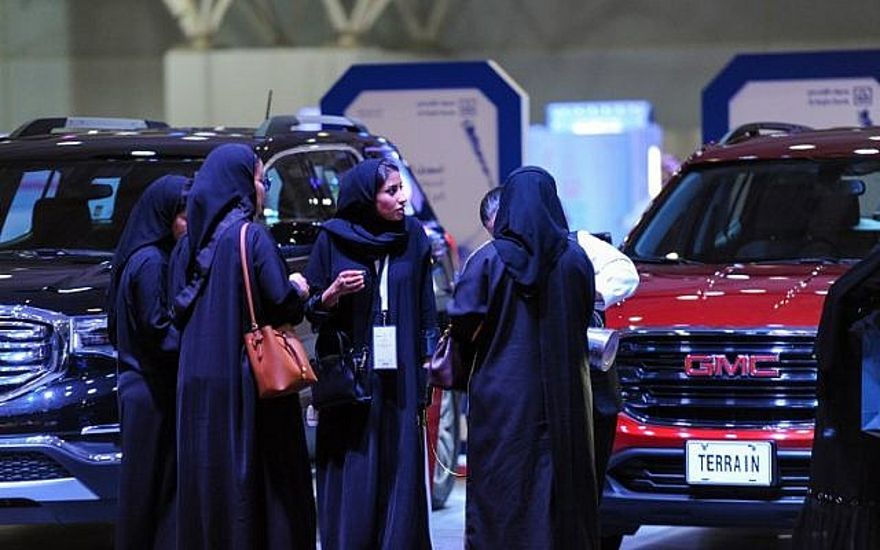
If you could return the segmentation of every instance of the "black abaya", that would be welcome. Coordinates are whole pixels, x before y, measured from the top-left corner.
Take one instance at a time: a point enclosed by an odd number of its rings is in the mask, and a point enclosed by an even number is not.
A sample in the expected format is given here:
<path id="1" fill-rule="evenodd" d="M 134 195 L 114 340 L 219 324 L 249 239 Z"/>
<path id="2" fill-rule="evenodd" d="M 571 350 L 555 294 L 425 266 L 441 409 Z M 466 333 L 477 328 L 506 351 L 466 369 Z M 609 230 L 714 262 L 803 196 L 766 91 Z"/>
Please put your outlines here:
<path id="1" fill-rule="evenodd" d="M 186 322 L 182 330 L 177 397 L 178 419 L 178 547 L 182 549 L 302 549 L 315 547 L 315 517 L 311 478 L 298 395 L 260 401 L 243 344 L 243 334 L 248 325 L 239 252 L 239 229 L 253 214 L 253 152 L 242 146 L 221 146 L 213 151 L 198 174 L 187 207 L 191 225 L 186 245 L 173 256 L 172 281 L 187 280 L 189 286 L 176 297 L 177 314 Z M 258 323 L 299 323 L 304 309 L 293 285 L 288 282 L 286 266 L 267 228 L 255 223 L 248 229 L 247 242 Z"/>
<path id="2" fill-rule="evenodd" d="M 459 342 L 469 342 L 476 332 L 475 366 L 469 385 L 468 474 L 466 517 L 467 548 L 558 548 L 598 548 L 598 499 L 594 468 L 590 414 L 591 406 L 584 341 L 593 310 L 594 278 L 592 267 L 583 250 L 568 239 L 552 180 L 545 172 L 532 168 L 515 171 L 505 185 L 495 231 L 496 241 L 475 252 L 465 266 L 448 311 L 453 323 L 453 335 Z M 506 241 L 499 250 L 498 241 L 503 237 Z"/>
<path id="3" fill-rule="evenodd" d="M 121 550 L 174 548 L 175 448 L 174 396 L 177 367 L 178 333 L 171 324 L 166 289 L 168 253 L 173 243 L 172 222 L 182 205 L 183 192 L 187 179 L 181 176 L 165 176 L 150 185 L 134 207 L 116 249 L 108 299 L 108 332 L 118 354 L 118 387 L 121 433 L 122 461 L 119 480 L 115 546 Z"/>
<path id="4" fill-rule="evenodd" d="M 116 323 L 116 337 L 120 363 L 118 385 L 123 460 L 119 481 L 116 530 L 116 549 L 165 549 L 173 547 L 174 536 L 175 452 L 175 413 L 174 400 L 177 371 L 177 333 L 171 325 L 164 297 L 167 253 L 155 246 L 140 249 L 131 256 L 120 279 L 118 310 L 124 318 Z"/>
<path id="5" fill-rule="evenodd" d="M 794 532 L 793 548 L 812 550 L 866 550 L 880 548 L 880 449 L 880 438 L 861 432 L 861 387 L 863 339 L 880 337 L 877 325 L 880 315 L 880 251 L 876 251 L 836 281 L 827 294 L 817 338 L 818 376 L 818 393 L 819 399 L 811 462 L 810 489 Z"/>
<path id="6" fill-rule="evenodd" d="M 346 216 L 359 205 L 361 212 L 350 217 L 356 220 L 338 218 L 325 225 L 314 246 L 305 274 L 315 295 L 307 313 L 321 339 L 333 336 L 337 330 L 345 331 L 357 348 L 371 342 L 372 327 L 380 320 L 379 280 L 375 260 L 391 254 L 388 277 L 390 320 L 397 330 L 397 370 L 372 372 L 372 401 L 367 405 L 355 405 L 321 410 L 317 430 L 317 477 L 318 511 L 322 546 L 325 550 L 420 549 L 430 548 L 424 431 L 420 421 L 426 394 L 426 374 L 421 363 L 432 352 L 432 340 L 436 338 L 436 317 L 431 270 L 431 247 L 421 226 L 414 217 L 388 228 L 389 233 L 379 233 L 382 223 L 369 224 L 375 233 L 361 225 L 374 209 L 377 161 L 365 161 L 344 177 L 340 190 L 339 215 Z M 338 304 L 329 310 L 319 304 L 320 296 L 342 270 L 359 269 L 366 271 L 364 290 L 341 297 Z"/>

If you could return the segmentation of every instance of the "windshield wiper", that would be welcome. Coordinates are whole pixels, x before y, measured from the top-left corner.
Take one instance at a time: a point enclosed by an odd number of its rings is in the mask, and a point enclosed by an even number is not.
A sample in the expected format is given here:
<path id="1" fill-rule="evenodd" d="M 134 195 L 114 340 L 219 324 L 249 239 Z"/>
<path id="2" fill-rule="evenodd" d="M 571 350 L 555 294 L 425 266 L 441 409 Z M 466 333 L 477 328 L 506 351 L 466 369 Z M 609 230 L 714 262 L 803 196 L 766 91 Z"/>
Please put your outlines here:
<path id="1" fill-rule="evenodd" d="M 633 261 L 654 264 L 679 265 L 704 265 L 704 262 L 680 257 L 676 258 L 671 258 L 664 256 L 640 256 L 631 258 Z"/>

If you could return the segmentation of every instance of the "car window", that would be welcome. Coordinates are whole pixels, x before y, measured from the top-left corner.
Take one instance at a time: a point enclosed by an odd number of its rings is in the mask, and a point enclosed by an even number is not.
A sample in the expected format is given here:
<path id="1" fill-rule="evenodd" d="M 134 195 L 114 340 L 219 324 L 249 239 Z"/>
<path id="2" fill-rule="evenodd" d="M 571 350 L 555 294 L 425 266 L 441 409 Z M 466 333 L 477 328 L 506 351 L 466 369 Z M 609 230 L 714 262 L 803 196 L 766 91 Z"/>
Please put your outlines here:
<path id="1" fill-rule="evenodd" d="M 880 163 L 873 161 L 837 161 L 772 161 L 693 169 L 686 173 L 651 213 L 647 221 L 633 237 L 627 251 L 636 258 L 687 259 L 711 263 L 747 262 L 820 258 L 856 259 L 864 257 L 880 240 Z"/>
<path id="2" fill-rule="evenodd" d="M 88 160 L 84 161 L 62 161 L 38 163 L 6 163 L 0 166 L 0 249 L 71 248 L 112 252 L 127 220 L 129 212 L 148 184 L 162 176 L 172 173 L 192 176 L 197 163 L 189 161 L 116 161 Z"/>
<path id="3" fill-rule="evenodd" d="M 271 183 L 264 207 L 264 217 L 267 224 L 271 226 L 280 222 L 304 222 L 320 221 L 330 218 L 334 214 L 341 176 L 359 161 L 353 152 L 346 150 L 316 150 L 295 153 L 282 156 L 268 167 L 266 176 Z"/>

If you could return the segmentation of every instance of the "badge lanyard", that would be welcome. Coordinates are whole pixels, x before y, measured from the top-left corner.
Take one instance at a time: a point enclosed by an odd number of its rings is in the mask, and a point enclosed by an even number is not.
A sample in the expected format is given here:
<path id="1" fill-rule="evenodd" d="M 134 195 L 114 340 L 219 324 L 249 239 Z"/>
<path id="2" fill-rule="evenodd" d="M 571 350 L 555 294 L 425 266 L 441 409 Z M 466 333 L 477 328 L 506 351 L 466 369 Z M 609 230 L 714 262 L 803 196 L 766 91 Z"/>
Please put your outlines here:
<path id="1" fill-rule="evenodd" d="M 380 295 L 382 326 L 373 326 L 373 345 L 374 369 L 387 370 L 397 369 L 396 327 L 389 324 L 390 314 L 388 284 L 388 275 L 390 260 L 390 256 L 386 256 L 380 274 L 380 285 L 379 289 Z"/>

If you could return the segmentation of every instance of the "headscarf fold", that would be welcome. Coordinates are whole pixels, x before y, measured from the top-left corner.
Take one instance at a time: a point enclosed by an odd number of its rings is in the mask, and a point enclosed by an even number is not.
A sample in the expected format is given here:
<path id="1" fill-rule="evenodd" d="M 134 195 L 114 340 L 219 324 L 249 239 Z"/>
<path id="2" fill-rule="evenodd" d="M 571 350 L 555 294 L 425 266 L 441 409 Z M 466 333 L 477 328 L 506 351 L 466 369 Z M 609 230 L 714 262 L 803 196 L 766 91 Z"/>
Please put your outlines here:
<path id="1" fill-rule="evenodd" d="M 159 178 L 150 184 L 133 207 L 116 248 L 113 260 L 113 269 L 107 295 L 108 299 L 108 328 L 111 339 L 115 340 L 115 330 L 117 319 L 117 304 L 120 281 L 127 263 L 134 253 L 147 246 L 156 245 L 169 253 L 174 244 L 172 226 L 174 219 L 185 203 L 184 194 L 190 180 L 183 175 L 167 175 Z"/>
<path id="2" fill-rule="evenodd" d="M 385 220 L 378 215 L 375 204 L 377 193 L 383 183 L 378 172 L 382 159 L 369 159 L 360 163 L 344 174 L 340 184 L 336 216 L 323 224 L 323 228 L 335 238 L 345 243 L 354 254 L 372 259 L 377 259 L 407 245 L 407 236 L 405 219 L 398 222 Z"/>
<path id="3" fill-rule="evenodd" d="M 494 229 L 494 245 L 509 274 L 518 284 L 529 292 L 535 291 L 543 282 L 566 247 L 568 227 L 562 207 L 557 194 L 555 181 L 551 175 L 541 168 L 529 166 L 514 170 L 504 183 Z"/>
<path id="4" fill-rule="evenodd" d="M 254 173 L 257 157 L 252 148 L 242 144 L 224 144 L 212 150 L 197 173 L 187 203 L 187 219 L 188 223 L 186 265 L 186 286 L 175 296 L 173 305 L 175 322 L 181 325 L 208 277 L 220 235 L 229 227 L 242 220 L 252 220 L 256 212 L 256 190 L 254 186 Z"/>

